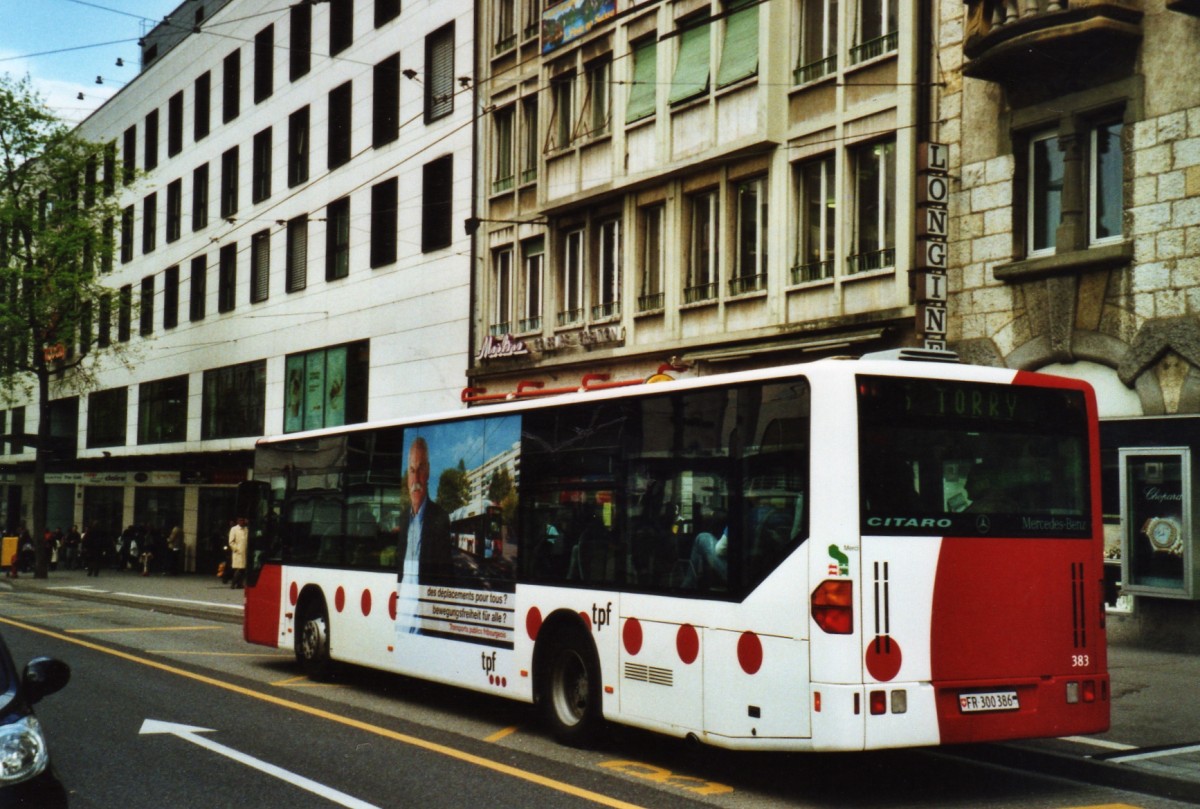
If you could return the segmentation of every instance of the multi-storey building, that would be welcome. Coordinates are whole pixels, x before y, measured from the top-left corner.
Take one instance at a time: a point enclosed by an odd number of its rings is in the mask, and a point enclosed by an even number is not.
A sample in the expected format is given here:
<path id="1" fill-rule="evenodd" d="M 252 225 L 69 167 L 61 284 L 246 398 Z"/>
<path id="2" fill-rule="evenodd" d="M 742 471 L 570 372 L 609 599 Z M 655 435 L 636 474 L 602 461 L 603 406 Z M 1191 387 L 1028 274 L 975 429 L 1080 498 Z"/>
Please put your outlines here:
<path id="1" fill-rule="evenodd" d="M 960 122 L 944 134 L 952 156 L 950 341 L 974 362 L 1059 373 L 1091 380 L 1098 393 L 1104 466 L 1101 498 L 1109 539 L 1110 579 L 1123 587 L 1122 611 L 1109 626 L 1149 633 L 1186 629 L 1194 641 L 1200 621 L 1200 552 L 1196 460 L 1200 452 L 1200 97 L 1200 86 L 1191 78 L 1200 64 L 1200 5 L 1193 0 L 968 0 L 964 3 L 944 1 L 940 62 L 948 68 L 940 116 Z"/>
<path id="2" fill-rule="evenodd" d="M 125 341 L 129 363 L 106 363 L 97 389 L 81 397 L 59 393 L 53 405 L 54 430 L 68 450 L 54 458 L 49 476 L 49 528 L 99 522 L 111 533 L 130 523 L 185 530 L 188 565 L 210 570 L 234 512 L 235 483 L 247 477 L 256 437 L 456 406 L 469 344 L 470 243 L 463 229 L 471 196 L 473 7 L 459 0 L 338 0 L 292 3 L 275 0 L 187 0 L 145 38 L 139 76 L 78 127 L 85 139 L 112 144 L 102 173 L 120 196 L 123 213 L 113 227 L 118 250 L 103 279 L 114 291 L 111 309 L 99 311 L 93 333 L 81 336 L 78 350 Z M 31 449 L 16 446 L 2 456 L 6 529 L 29 520 Z M 36 433 L 35 408 L 17 403 L 0 414 L 0 432 Z"/>
<path id="3" fill-rule="evenodd" d="M 479 141 L 476 330 L 470 374 L 476 401 L 510 394 L 647 379 L 661 369 L 674 376 L 772 364 L 833 353 L 908 345 L 918 338 L 909 273 L 916 259 L 916 145 L 938 134 L 928 111 L 940 84 L 933 80 L 931 4 L 910 0 L 560 0 L 485 0 L 479 4 Z"/>

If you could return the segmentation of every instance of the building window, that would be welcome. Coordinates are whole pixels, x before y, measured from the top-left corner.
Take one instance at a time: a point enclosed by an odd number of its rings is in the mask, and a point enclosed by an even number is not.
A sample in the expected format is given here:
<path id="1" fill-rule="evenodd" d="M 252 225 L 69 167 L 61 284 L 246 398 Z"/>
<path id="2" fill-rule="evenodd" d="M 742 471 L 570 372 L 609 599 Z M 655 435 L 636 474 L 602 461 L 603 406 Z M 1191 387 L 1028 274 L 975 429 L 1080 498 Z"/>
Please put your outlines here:
<path id="1" fill-rule="evenodd" d="M 123 136 L 122 152 L 123 170 L 123 184 L 128 185 L 133 182 L 136 172 L 136 126 L 131 126 L 124 131 Z"/>
<path id="2" fill-rule="evenodd" d="M 331 170 L 347 163 L 351 158 L 351 121 L 352 99 L 352 82 L 347 82 L 330 91 L 328 98 L 329 113 L 328 124 L 328 143 L 327 166 Z"/>
<path id="3" fill-rule="evenodd" d="M 541 17 L 543 0 L 522 0 L 522 15 L 524 22 L 524 27 L 522 31 L 522 37 L 524 41 L 538 36 L 541 28 Z"/>
<path id="4" fill-rule="evenodd" d="M 330 55 L 336 55 L 349 47 L 353 41 L 353 20 L 354 0 L 329 0 L 330 14 Z"/>
<path id="5" fill-rule="evenodd" d="M 126 437 L 128 388 L 117 388 L 88 394 L 87 438 L 86 443 L 88 448 L 116 447 L 125 445 Z"/>
<path id="6" fill-rule="evenodd" d="M 657 73 L 657 41 L 652 37 L 646 41 L 633 45 L 633 76 L 626 107 L 626 123 L 631 123 L 653 115 L 656 111 Z"/>
<path id="7" fill-rule="evenodd" d="M 265 405 L 266 373 L 266 364 L 264 360 L 205 371 L 203 377 L 201 427 L 201 440 L 258 436 L 263 434 Z"/>
<path id="8" fill-rule="evenodd" d="M 117 338 L 118 342 L 127 342 L 131 339 L 132 311 L 133 304 L 132 299 L 132 285 L 121 286 L 118 292 L 118 317 Z"/>
<path id="9" fill-rule="evenodd" d="M 111 346 L 112 304 L 111 293 L 102 293 L 99 299 L 98 307 L 97 330 L 97 344 L 102 348 Z"/>
<path id="10" fill-rule="evenodd" d="M 1089 243 L 1094 244 L 1119 241 L 1123 235 L 1123 159 L 1122 140 L 1123 126 L 1121 122 L 1113 122 L 1091 128 L 1089 142 Z"/>
<path id="11" fill-rule="evenodd" d="M 895 140 L 888 140 L 857 147 L 851 150 L 854 178 L 855 204 L 853 250 L 848 269 L 852 273 L 895 267 L 895 181 L 896 175 Z"/>
<path id="12" fill-rule="evenodd" d="M 138 388 L 138 406 L 137 441 L 138 445 L 186 441 L 188 401 L 188 375 L 174 377 L 140 384 Z"/>
<path id="13" fill-rule="evenodd" d="M 209 192 L 209 165 L 205 163 L 195 169 L 193 173 L 192 202 L 192 228 L 193 232 L 201 230 L 208 226 Z"/>
<path id="14" fill-rule="evenodd" d="M 261 103 L 273 94 L 274 74 L 274 24 L 267 26 L 255 35 L 254 44 L 254 103 Z"/>
<path id="15" fill-rule="evenodd" d="M 834 264 L 836 206 L 834 168 L 834 157 L 830 155 L 801 165 L 797 168 L 798 202 L 797 255 L 790 282 L 799 283 L 833 278 Z"/>
<path id="16" fill-rule="evenodd" d="M 710 62 L 710 24 L 706 17 L 702 21 L 689 20 L 681 24 L 681 32 L 678 38 L 678 53 L 676 65 L 672 78 L 668 99 L 673 106 L 695 98 L 707 92 L 711 67 Z"/>
<path id="17" fill-rule="evenodd" d="M 193 322 L 203 320 L 206 314 L 207 274 L 207 266 L 206 255 L 192 257 L 190 265 L 190 287 L 189 320 Z"/>
<path id="18" fill-rule="evenodd" d="M 159 132 L 159 110 L 152 110 L 145 118 L 145 137 L 144 148 L 145 152 L 144 169 L 149 171 L 157 167 L 158 160 Z"/>
<path id="19" fill-rule="evenodd" d="M 330 281 L 347 277 L 349 269 L 350 235 L 350 197 L 344 197 L 327 205 L 326 220 L 326 280 Z"/>
<path id="20" fill-rule="evenodd" d="M 145 337 L 153 334 L 154 322 L 155 276 L 147 276 L 142 279 L 140 287 L 139 322 L 139 335 Z"/>
<path id="21" fill-rule="evenodd" d="M 104 176 L 102 192 L 104 196 L 109 197 L 115 193 L 116 181 L 116 146 L 115 142 L 107 142 L 104 147 Z"/>
<path id="22" fill-rule="evenodd" d="M 221 246 L 219 253 L 218 278 L 218 313 L 226 313 L 232 311 L 236 305 L 237 259 L 237 246 L 235 242 Z"/>
<path id="23" fill-rule="evenodd" d="M 521 317 L 518 329 L 522 332 L 533 332 L 540 331 L 542 327 L 544 252 L 544 239 L 538 237 L 522 244 L 523 258 Z"/>
<path id="24" fill-rule="evenodd" d="M 640 247 L 638 253 L 640 260 L 640 271 L 638 311 L 642 312 L 660 310 L 665 307 L 664 292 L 664 262 L 665 240 L 664 227 L 665 205 L 659 204 L 641 208 L 638 212 Z"/>
<path id="25" fill-rule="evenodd" d="M 425 122 L 429 123 L 450 114 L 454 107 L 454 24 L 450 23 L 427 36 L 425 44 Z"/>
<path id="26" fill-rule="evenodd" d="M 560 327 L 574 325 L 582 322 L 584 314 L 583 305 L 584 251 L 584 229 L 580 228 L 565 233 L 563 237 L 560 282 L 560 304 L 556 325 Z"/>
<path id="27" fill-rule="evenodd" d="M 799 40 L 800 49 L 794 78 L 795 84 L 805 84 L 837 71 L 837 35 L 838 0 L 802 0 L 801 17 L 801 34 Z"/>
<path id="28" fill-rule="evenodd" d="M 493 278 L 493 307 L 489 329 L 489 334 L 494 337 L 499 337 L 512 332 L 513 320 L 513 251 L 510 246 L 493 252 L 492 258 Z"/>
<path id="29" fill-rule="evenodd" d="M 493 160 L 494 166 L 492 192 L 499 193 L 514 188 L 513 140 L 515 109 L 512 105 L 493 112 Z"/>
<path id="30" fill-rule="evenodd" d="M 399 16 L 401 9 L 401 0 L 375 0 L 374 13 L 374 27 L 378 28 L 389 22 Z"/>
<path id="31" fill-rule="evenodd" d="M 377 148 L 397 140 L 399 135 L 400 79 L 401 73 L 399 54 L 395 54 L 375 65 L 373 73 L 374 84 L 373 99 L 373 146 Z"/>
<path id="32" fill-rule="evenodd" d="M 240 50 L 236 50 L 225 57 L 223 64 L 223 86 L 222 119 L 224 123 L 228 123 L 237 118 L 240 113 L 240 85 L 241 81 L 240 70 Z"/>
<path id="33" fill-rule="evenodd" d="M 178 325 L 179 307 L 180 265 L 172 265 L 164 270 L 163 293 L 163 329 L 173 329 Z"/>
<path id="34" fill-rule="evenodd" d="M 610 219 L 599 224 L 597 230 L 595 286 L 592 295 L 591 320 L 606 320 L 620 316 L 621 259 L 620 230 L 618 219 Z"/>
<path id="35" fill-rule="evenodd" d="M 453 157 L 448 155 L 423 165 L 422 201 L 422 252 L 428 252 L 450 246 L 452 242 L 453 187 Z"/>
<path id="36" fill-rule="evenodd" d="M 494 50 L 497 55 L 515 47 L 517 39 L 515 27 L 515 0 L 496 0 L 494 5 L 496 13 Z"/>
<path id="37" fill-rule="evenodd" d="M 856 64 L 896 50 L 898 45 L 898 36 L 897 13 L 898 0 L 858 0 L 860 13 L 855 46 L 850 50 L 850 63 Z"/>
<path id="38" fill-rule="evenodd" d="M 371 236 L 370 267 L 376 268 L 395 263 L 397 259 L 398 208 L 398 179 L 392 178 L 372 187 L 371 202 Z"/>
<path id="39" fill-rule="evenodd" d="M 717 295 L 718 271 L 719 195 L 716 189 L 692 195 L 689 199 L 689 222 L 687 278 L 684 293 L 684 303 L 692 303 L 715 299 Z"/>
<path id="40" fill-rule="evenodd" d="M 611 73 L 612 65 L 610 57 L 606 57 L 589 64 L 586 70 L 587 95 L 586 104 L 586 113 L 589 129 L 589 135 L 594 136 L 608 133 L 611 122 Z"/>
<path id="41" fill-rule="evenodd" d="M 1057 229 L 1061 221 L 1064 168 L 1063 155 L 1059 147 L 1059 140 L 1056 132 L 1046 132 L 1032 137 L 1029 144 L 1028 225 L 1029 240 L 1028 255 L 1033 256 L 1053 253 L 1056 247 Z"/>
<path id="42" fill-rule="evenodd" d="M 152 253 L 156 248 L 157 226 L 157 193 L 151 193 L 143 201 L 143 215 L 142 246 L 143 254 Z"/>
<path id="43" fill-rule="evenodd" d="M 363 341 L 286 356 L 285 367 L 284 433 L 364 422 L 367 416 L 369 364 L 369 342 Z"/>
<path id="44" fill-rule="evenodd" d="M 555 77 L 551 81 L 551 96 L 553 104 L 551 127 L 553 134 L 552 148 L 560 149 L 568 147 L 573 141 L 575 117 L 574 105 L 575 85 L 575 75 L 572 71 Z"/>
<path id="45" fill-rule="evenodd" d="M 294 82 L 308 73 L 311 68 L 312 40 L 312 6 L 308 3 L 296 3 L 290 6 L 289 17 L 289 80 Z"/>
<path id="46" fill-rule="evenodd" d="M 272 154 L 272 128 L 268 128 L 254 135 L 253 144 L 252 189 L 252 202 L 259 203 L 269 198 L 271 194 Z"/>
<path id="47" fill-rule="evenodd" d="M 252 304 L 267 300 L 269 295 L 270 269 L 270 230 L 262 230 L 252 235 L 251 240 L 250 297 Z"/>
<path id="48" fill-rule="evenodd" d="M 307 284 L 307 275 L 308 219 L 306 214 L 289 220 L 287 224 L 286 267 L 285 290 L 290 293 L 305 289 Z"/>
<path id="49" fill-rule="evenodd" d="M 182 224 L 182 179 L 176 179 L 167 185 L 166 208 L 166 219 L 165 238 L 168 243 L 176 242 L 181 236 Z"/>
<path id="50" fill-rule="evenodd" d="M 222 174 L 221 179 L 220 214 L 221 218 L 226 219 L 233 217 L 238 212 L 238 174 L 239 150 L 236 146 L 222 154 Z"/>
<path id="51" fill-rule="evenodd" d="M 729 283 L 731 296 L 766 289 L 768 266 L 768 205 L 767 180 L 764 176 L 736 183 L 736 209 L 735 259 L 734 276 Z"/>
<path id="52" fill-rule="evenodd" d="M 725 20 L 720 62 L 717 74 L 717 87 L 725 87 L 757 74 L 758 68 L 759 12 L 759 3 L 755 0 L 737 0 L 728 3 L 730 9 Z"/>
<path id="53" fill-rule="evenodd" d="M 521 183 L 525 184 L 533 181 L 537 178 L 538 168 L 538 163 L 541 151 L 538 128 L 538 108 L 536 96 L 530 96 L 521 101 L 522 116 Z"/>
<path id="54" fill-rule="evenodd" d="M 127 263 L 133 260 L 134 247 L 133 243 L 134 233 L 134 207 L 131 205 L 126 207 L 122 210 L 121 227 L 121 240 L 120 251 L 122 263 Z"/>
<path id="55" fill-rule="evenodd" d="M 168 136 L 167 151 L 169 157 L 174 157 L 182 151 L 183 145 L 183 131 L 184 97 L 183 91 L 179 91 L 170 97 L 168 104 Z"/>
<path id="56" fill-rule="evenodd" d="M 200 141 L 209 134 L 211 125 L 211 73 L 206 71 L 195 80 L 193 135 L 194 141 Z"/>
<path id="57" fill-rule="evenodd" d="M 309 177 L 309 136 L 310 106 L 306 106 L 289 115 L 288 144 L 288 182 L 289 188 L 305 183 Z"/>

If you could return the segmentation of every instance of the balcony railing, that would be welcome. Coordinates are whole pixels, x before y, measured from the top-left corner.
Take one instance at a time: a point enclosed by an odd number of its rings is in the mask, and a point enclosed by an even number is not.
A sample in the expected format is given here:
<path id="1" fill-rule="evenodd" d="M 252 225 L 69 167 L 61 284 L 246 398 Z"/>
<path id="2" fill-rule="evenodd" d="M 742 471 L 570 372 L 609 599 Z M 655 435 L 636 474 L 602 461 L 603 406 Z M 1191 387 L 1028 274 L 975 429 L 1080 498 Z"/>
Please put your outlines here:
<path id="1" fill-rule="evenodd" d="M 794 266 L 791 271 L 791 284 L 797 284 L 828 279 L 833 277 L 833 260 L 825 260 Z"/>
<path id="2" fill-rule="evenodd" d="M 715 299 L 717 296 L 717 284 L 715 282 L 687 287 L 684 290 L 684 302 L 690 304 Z"/>
<path id="3" fill-rule="evenodd" d="M 767 277 L 766 273 L 756 275 L 746 275 L 734 278 L 729 281 L 729 292 L 731 296 L 735 296 L 747 294 L 760 291 L 766 289 Z"/>
<path id="4" fill-rule="evenodd" d="M 965 75 L 1006 83 L 1053 82 L 1061 66 L 1080 64 L 1081 60 L 1103 53 L 1106 67 L 1128 62 L 1131 68 L 1141 36 L 1142 0 L 967 0 L 966 24 L 964 34 Z"/>
<path id="5" fill-rule="evenodd" d="M 520 333 L 539 332 L 542 328 L 542 317 L 531 317 L 518 320 L 518 326 Z"/>
<path id="6" fill-rule="evenodd" d="M 898 30 L 850 48 L 850 64 L 857 64 L 893 51 L 898 49 Z"/>
<path id="7" fill-rule="evenodd" d="M 638 312 L 645 312 L 659 310 L 663 309 L 665 304 L 665 297 L 664 293 L 661 292 L 642 295 L 638 297 Z"/>
<path id="8" fill-rule="evenodd" d="M 499 193 L 510 190 L 514 187 L 514 176 L 510 174 L 506 176 L 496 179 L 493 183 L 492 190 L 493 194 Z"/>
<path id="9" fill-rule="evenodd" d="M 517 35 L 514 33 L 498 38 L 495 44 L 495 54 L 498 55 L 515 47 L 517 40 Z"/>
<path id="10" fill-rule="evenodd" d="M 606 303 L 592 306 L 591 311 L 591 320 L 605 320 L 619 317 L 621 310 L 620 301 L 613 301 Z"/>
<path id="11" fill-rule="evenodd" d="M 584 311 L 581 307 L 577 309 L 571 309 L 558 312 L 556 316 L 556 325 L 559 327 L 566 327 L 581 324 L 584 318 Z"/>
<path id="12" fill-rule="evenodd" d="M 894 267 L 895 263 L 895 251 L 893 247 L 880 250 L 848 256 L 848 273 L 853 274 Z"/>
<path id="13" fill-rule="evenodd" d="M 498 338 L 509 334 L 511 330 L 511 321 L 489 325 L 489 336 Z"/>
<path id="14" fill-rule="evenodd" d="M 837 55 L 835 54 L 796 68 L 794 72 L 794 83 L 798 85 L 807 84 L 837 71 Z"/>

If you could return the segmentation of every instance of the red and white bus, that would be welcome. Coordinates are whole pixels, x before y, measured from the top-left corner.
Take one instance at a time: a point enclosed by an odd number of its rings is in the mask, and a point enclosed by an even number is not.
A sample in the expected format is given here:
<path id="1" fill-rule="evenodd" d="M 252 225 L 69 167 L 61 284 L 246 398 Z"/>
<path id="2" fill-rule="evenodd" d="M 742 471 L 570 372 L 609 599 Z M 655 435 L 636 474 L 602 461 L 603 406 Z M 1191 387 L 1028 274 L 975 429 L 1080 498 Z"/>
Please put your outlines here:
<path id="1" fill-rule="evenodd" d="M 868 357 L 521 401 L 420 419 L 359 425 L 265 439 L 258 443 L 254 481 L 243 484 L 243 507 L 252 521 L 252 567 L 246 592 L 245 639 L 291 650 L 314 677 L 340 660 L 537 704 L 558 739 L 580 744 L 607 720 L 730 748 L 772 750 L 855 750 L 1100 732 L 1109 725 L 1096 406 L 1092 390 L 1083 382 L 1019 371 Z M 493 531 L 504 536 L 500 554 L 469 553 L 451 538 L 449 513 L 500 468 L 509 480 Z"/>

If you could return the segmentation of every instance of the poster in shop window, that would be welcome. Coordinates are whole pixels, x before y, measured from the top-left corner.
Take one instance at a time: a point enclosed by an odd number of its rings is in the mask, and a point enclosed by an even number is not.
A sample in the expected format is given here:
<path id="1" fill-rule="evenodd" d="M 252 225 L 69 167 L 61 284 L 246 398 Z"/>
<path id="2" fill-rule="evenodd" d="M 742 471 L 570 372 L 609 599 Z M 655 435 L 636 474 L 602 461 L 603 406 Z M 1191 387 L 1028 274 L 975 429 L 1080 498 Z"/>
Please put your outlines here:
<path id="1" fill-rule="evenodd" d="M 1167 594 L 1187 595 L 1188 579 L 1185 575 L 1188 544 L 1191 540 L 1187 465 L 1187 449 L 1152 454 L 1123 453 L 1124 506 L 1123 513 L 1128 551 L 1123 555 L 1126 565 L 1124 580 L 1127 589 L 1157 592 Z"/>

